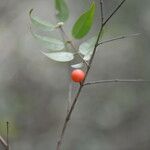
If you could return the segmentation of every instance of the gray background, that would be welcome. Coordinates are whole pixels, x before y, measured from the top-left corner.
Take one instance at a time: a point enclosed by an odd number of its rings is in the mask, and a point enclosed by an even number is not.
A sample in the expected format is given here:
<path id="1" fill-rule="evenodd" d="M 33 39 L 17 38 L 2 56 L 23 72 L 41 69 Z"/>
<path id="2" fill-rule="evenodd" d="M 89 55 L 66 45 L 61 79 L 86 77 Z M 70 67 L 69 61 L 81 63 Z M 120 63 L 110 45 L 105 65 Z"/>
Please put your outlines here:
<path id="1" fill-rule="evenodd" d="M 55 149 L 57 138 L 61 129 L 66 111 L 67 100 L 69 80 L 68 69 L 68 65 L 54 62 L 43 56 L 40 52 L 43 48 L 33 38 L 29 30 L 30 22 L 28 13 L 31 8 L 35 8 L 35 14 L 53 23 L 56 23 L 54 4 L 52 0 L 0 0 L 0 133 L 5 137 L 6 126 L 5 122 L 10 121 L 10 144 L 12 150 L 32 150 Z M 80 96 L 79 100 L 66 133 L 63 145 L 64 150 L 150 150 L 150 103 L 149 99 L 150 93 L 150 85 L 147 83 L 140 83 L 132 84 L 124 83 L 122 84 L 105 84 L 89 86 L 85 88 Z M 93 80 L 119 78 L 126 78 L 130 79 L 137 78 L 150 79 L 150 69 L 149 64 L 150 52 L 149 48 L 150 32 L 150 0 L 127 0 L 125 4 L 121 9 L 118 14 L 113 17 L 107 27 L 104 39 L 126 34 L 141 33 L 139 37 L 122 40 L 100 46 L 98 50 L 91 70 L 89 75 L 88 80 Z M 81 13 L 86 10 L 89 5 L 87 0 L 67 0 L 70 10 L 70 17 L 65 26 L 65 30 L 69 35 L 74 22 Z M 74 41 L 77 45 L 83 41 L 95 35 L 99 28 L 99 20 L 100 16 L 99 5 L 99 0 L 94 0 L 97 4 L 96 20 L 94 25 L 88 36 L 80 41 Z M 105 17 L 107 17 L 119 3 L 119 0 L 104 0 L 105 8 Z M 59 36 L 59 32 L 52 32 L 51 35 L 55 37 Z M 74 85 L 74 94 L 78 85 Z"/>

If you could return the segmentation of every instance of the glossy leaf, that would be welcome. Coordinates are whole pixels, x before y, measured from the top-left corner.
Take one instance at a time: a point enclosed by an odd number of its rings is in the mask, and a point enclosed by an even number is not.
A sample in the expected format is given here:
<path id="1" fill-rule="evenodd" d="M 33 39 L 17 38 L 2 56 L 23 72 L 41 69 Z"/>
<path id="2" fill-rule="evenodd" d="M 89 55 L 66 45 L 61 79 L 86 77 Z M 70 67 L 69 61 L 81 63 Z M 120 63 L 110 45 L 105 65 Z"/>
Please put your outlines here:
<path id="1" fill-rule="evenodd" d="M 51 59 L 55 61 L 62 62 L 66 62 L 70 61 L 74 59 L 74 55 L 72 53 L 68 52 L 60 52 L 48 53 L 42 52 L 44 55 Z"/>
<path id="2" fill-rule="evenodd" d="M 91 5 L 90 9 L 80 16 L 74 25 L 72 31 L 72 35 L 77 39 L 79 39 L 85 36 L 90 30 L 92 26 L 95 12 L 95 5 L 94 1 Z"/>
<path id="3" fill-rule="evenodd" d="M 89 55 L 87 54 L 92 53 L 93 50 L 97 39 L 97 36 L 95 36 L 90 39 L 82 43 L 79 47 L 79 52 L 83 55 Z"/>
<path id="4" fill-rule="evenodd" d="M 39 35 L 32 32 L 31 32 L 34 38 L 38 40 L 42 45 L 43 43 L 43 46 L 46 46 L 44 47 L 53 51 L 58 51 L 62 50 L 65 46 L 63 42 L 60 40 L 48 37 L 42 36 Z"/>
<path id="5" fill-rule="evenodd" d="M 31 23 L 36 27 L 44 31 L 51 31 L 55 29 L 55 26 L 52 24 L 42 20 L 41 19 L 37 17 L 32 15 L 33 9 L 31 9 L 29 13 L 30 19 L 31 19 Z"/>
<path id="6" fill-rule="evenodd" d="M 77 68 L 75 69 L 81 68 L 85 65 L 81 62 L 81 63 L 71 65 L 72 68 Z"/>
<path id="7" fill-rule="evenodd" d="M 65 21 L 69 18 L 69 10 L 65 1 L 66 0 L 55 0 L 55 7 L 58 12 L 57 15 L 56 15 L 59 20 L 64 22 Z"/>

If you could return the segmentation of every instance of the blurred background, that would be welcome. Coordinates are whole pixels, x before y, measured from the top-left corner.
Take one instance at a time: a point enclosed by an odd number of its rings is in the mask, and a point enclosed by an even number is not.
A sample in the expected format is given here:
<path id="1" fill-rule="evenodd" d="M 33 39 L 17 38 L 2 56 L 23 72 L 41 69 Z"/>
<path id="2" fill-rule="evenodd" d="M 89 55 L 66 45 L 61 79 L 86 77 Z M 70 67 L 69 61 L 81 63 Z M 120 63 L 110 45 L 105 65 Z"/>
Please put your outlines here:
<path id="1" fill-rule="evenodd" d="M 31 8 L 34 8 L 34 12 L 37 16 L 56 24 L 54 4 L 54 0 L 0 0 L 0 134 L 6 139 L 6 121 L 10 121 L 10 142 L 11 150 L 32 150 L 55 149 L 57 139 L 61 130 L 66 111 L 69 83 L 68 64 L 54 62 L 43 56 L 39 51 L 43 49 L 32 36 L 29 30 L 30 22 L 28 13 Z M 83 90 L 69 124 L 62 147 L 63 150 L 150 150 L 150 98 L 150 87 L 149 83 L 118 83 L 114 84 L 103 84 L 88 86 Z M 150 52 L 149 48 L 150 32 L 150 0 L 131 0 L 126 2 L 117 14 L 111 20 L 107 26 L 103 40 L 122 35 L 126 35 L 136 33 L 141 33 L 139 37 L 121 40 L 100 46 L 98 50 L 91 70 L 87 80 L 91 81 L 95 80 L 120 78 L 125 79 L 137 79 L 142 78 L 148 80 L 150 79 Z M 89 0 L 66 0 L 70 10 L 70 17 L 64 27 L 66 32 L 70 35 L 70 31 L 75 21 L 81 13 L 89 7 Z M 96 34 L 99 28 L 99 21 L 100 15 L 99 4 L 99 0 L 95 0 L 97 7 L 94 26 L 88 35 L 81 41 L 74 41 L 77 45 Z M 119 0 L 104 0 L 105 17 L 108 17 L 109 15 L 119 3 Z M 52 32 L 52 36 L 59 36 L 59 32 Z M 72 92 L 76 93 L 77 85 L 75 84 Z M 1 145 L 0 149 L 3 150 Z"/>

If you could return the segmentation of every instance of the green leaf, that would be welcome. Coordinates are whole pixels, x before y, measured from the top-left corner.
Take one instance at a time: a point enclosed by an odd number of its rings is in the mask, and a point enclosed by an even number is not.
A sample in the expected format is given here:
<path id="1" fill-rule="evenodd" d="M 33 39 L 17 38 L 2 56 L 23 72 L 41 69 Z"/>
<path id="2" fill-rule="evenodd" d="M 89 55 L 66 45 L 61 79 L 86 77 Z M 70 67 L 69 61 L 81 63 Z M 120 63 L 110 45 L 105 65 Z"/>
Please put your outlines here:
<path id="1" fill-rule="evenodd" d="M 90 30 L 92 26 L 95 12 L 95 4 L 96 3 L 92 2 L 90 9 L 80 16 L 74 25 L 72 31 L 72 35 L 77 39 L 79 39 L 85 36 Z"/>
<path id="2" fill-rule="evenodd" d="M 72 53 L 68 52 L 60 52 L 48 53 L 42 52 L 44 55 L 51 59 L 55 61 L 62 62 L 66 62 L 70 61 L 74 59 L 74 55 Z"/>
<path id="3" fill-rule="evenodd" d="M 65 21 L 69 18 L 69 10 L 65 1 L 63 0 L 55 0 L 55 7 L 58 12 L 57 15 L 57 17 L 59 20 L 64 22 Z"/>
<path id="4" fill-rule="evenodd" d="M 93 52 L 94 48 L 97 38 L 97 36 L 95 36 L 86 41 L 82 43 L 79 47 L 79 52 L 83 55 L 88 55 L 88 54 Z"/>
<path id="5" fill-rule="evenodd" d="M 31 31 L 32 34 L 34 38 L 38 40 L 42 45 L 43 43 L 43 46 L 46 46 L 44 47 L 53 51 L 59 51 L 63 49 L 64 49 L 65 46 L 63 42 L 57 39 L 52 38 L 38 35 L 39 34 L 36 34 Z"/>
<path id="6" fill-rule="evenodd" d="M 37 17 L 32 15 L 33 9 L 31 9 L 29 13 L 30 19 L 31 19 L 31 23 L 36 27 L 42 30 L 47 31 L 51 31 L 55 29 L 55 26 L 54 25 L 42 20 Z"/>
<path id="7" fill-rule="evenodd" d="M 75 69 L 79 68 L 82 68 L 84 64 L 82 62 L 80 63 L 71 65 L 72 68 L 77 68 Z"/>

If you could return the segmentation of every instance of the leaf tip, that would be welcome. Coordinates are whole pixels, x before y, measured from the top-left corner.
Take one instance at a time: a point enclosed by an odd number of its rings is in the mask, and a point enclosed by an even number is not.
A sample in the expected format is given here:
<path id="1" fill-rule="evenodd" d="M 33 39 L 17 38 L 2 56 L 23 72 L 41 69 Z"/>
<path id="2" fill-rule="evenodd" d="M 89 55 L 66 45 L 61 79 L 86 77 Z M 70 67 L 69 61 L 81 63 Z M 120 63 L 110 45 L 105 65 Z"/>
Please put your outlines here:
<path id="1" fill-rule="evenodd" d="M 75 23 L 72 29 L 72 34 L 74 38 L 79 39 L 83 38 L 90 30 L 92 26 L 94 18 L 95 9 L 95 5 L 94 1 L 93 1 L 89 9 L 80 16 L 79 17 Z"/>

